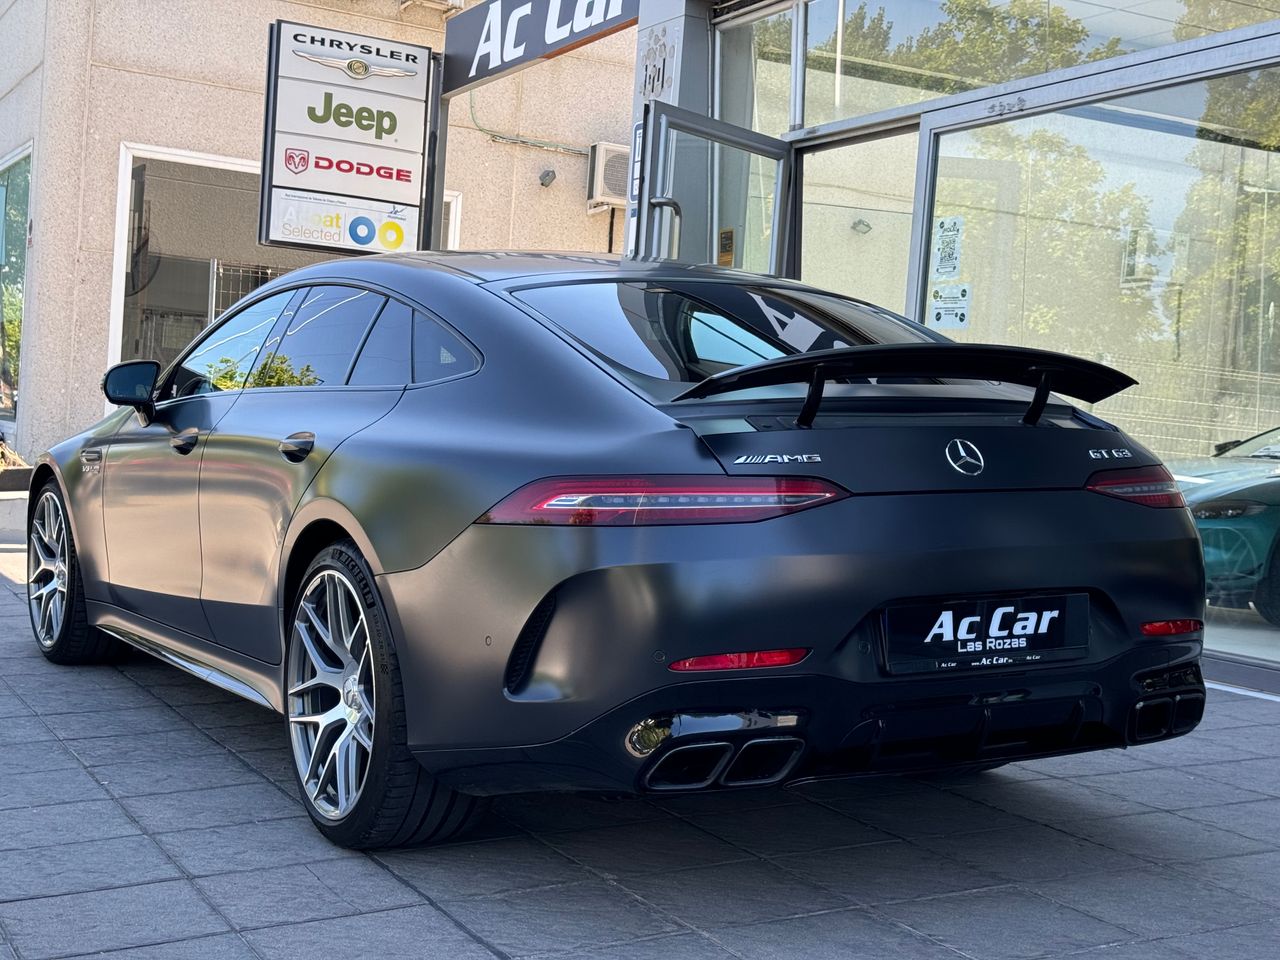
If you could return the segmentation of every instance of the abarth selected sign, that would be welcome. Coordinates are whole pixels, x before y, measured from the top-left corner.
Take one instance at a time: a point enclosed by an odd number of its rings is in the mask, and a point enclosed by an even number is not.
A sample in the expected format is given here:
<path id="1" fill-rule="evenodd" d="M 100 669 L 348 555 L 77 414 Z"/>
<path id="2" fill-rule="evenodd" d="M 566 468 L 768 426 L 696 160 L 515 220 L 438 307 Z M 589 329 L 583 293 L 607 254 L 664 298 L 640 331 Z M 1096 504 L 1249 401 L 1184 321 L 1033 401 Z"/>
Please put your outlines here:
<path id="1" fill-rule="evenodd" d="M 277 20 L 272 29 L 259 242 L 361 252 L 416 249 L 423 200 L 430 58 L 430 48 Z"/>
<path id="2" fill-rule="evenodd" d="M 641 0 L 487 0 L 447 20 L 443 93 L 448 96 L 542 59 L 547 59 L 629 26 L 638 21 Z"/>

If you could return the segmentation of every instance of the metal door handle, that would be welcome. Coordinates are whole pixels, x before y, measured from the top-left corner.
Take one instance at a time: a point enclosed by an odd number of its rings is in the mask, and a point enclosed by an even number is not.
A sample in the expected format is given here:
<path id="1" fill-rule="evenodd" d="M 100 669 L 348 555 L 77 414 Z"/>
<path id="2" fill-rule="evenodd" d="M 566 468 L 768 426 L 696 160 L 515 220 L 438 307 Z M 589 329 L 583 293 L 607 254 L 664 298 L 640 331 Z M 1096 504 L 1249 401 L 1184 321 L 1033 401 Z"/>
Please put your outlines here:
<path id="1" fill-rule="evenodd" d="M 660 242 L 655 236 L 656 255 L 661 258 L 679 259 L 680 237 L 682 222 L 682 210 L 678 201 L 674 197 L 663 196 L 650 198 L 650 206 L 657 209 L 669 209 L 672 214 L 672 221 L 669 233 L 669 245 L 665 251 L 660 247 Z"/>
<path id="2" fill-rule="evenodd" d="M 173 450 L 182 455 L 187 455 L 193 451 L 199 439 L 199 429 L 193 427 L 183 431 L 175 435 L 170 438 L 170 444 Z"/>
<path id="3" fill-rule="evenodd" d="M 291 435 L 278 443 L 278 450 L 286 460 L 296 463 L 303 461 L 313 451 L 315 440 L 314 432 L 300 432 Z"/>

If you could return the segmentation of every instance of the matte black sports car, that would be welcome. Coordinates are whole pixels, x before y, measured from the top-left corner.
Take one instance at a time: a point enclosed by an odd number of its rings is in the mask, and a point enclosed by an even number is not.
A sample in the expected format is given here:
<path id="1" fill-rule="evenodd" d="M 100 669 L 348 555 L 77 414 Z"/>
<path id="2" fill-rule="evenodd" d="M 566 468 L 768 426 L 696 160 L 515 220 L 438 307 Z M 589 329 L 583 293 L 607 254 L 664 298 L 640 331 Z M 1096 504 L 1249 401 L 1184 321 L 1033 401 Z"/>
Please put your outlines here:
<path id="1" fill-rule="evenodd" d="M 1188 732 L 1201 719 L 1204 576 L 1197 532 L 1174 481 L 1149 450 L 1057 395 L 1095 402 L 1133 383 L 1118 371 L 1051 351 L 955 344 L 872 305 L 777 279 L 710 268 L 555 255 L 431 254 L 352 259 L 309 267 L 267 284 L 230 310 L 165 371 L 145 360 L 111 368 L 103 389 L 122 409 L 41 457 L 30 497 L 30 616 L 44 655 L 61 664 L 104 659 L 128 643 L 281 713 L 310 816 L 333 841 L 358 848 L 445 839 L 466 824 L 484 795 L 532 789 L 659 792 L 733 789 L 826 776 L 998 765 L 1011 760 L 1152 741 Z"/>

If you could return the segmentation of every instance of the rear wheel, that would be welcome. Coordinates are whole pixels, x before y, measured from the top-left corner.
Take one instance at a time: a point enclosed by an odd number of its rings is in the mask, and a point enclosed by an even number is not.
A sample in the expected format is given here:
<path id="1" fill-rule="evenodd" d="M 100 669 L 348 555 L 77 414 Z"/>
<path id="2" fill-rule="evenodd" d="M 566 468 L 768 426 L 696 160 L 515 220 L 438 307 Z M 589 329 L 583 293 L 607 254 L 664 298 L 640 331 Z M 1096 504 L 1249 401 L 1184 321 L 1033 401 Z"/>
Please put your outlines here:
<path id="1" fill-rule="evenodd" d="M 438 842 L 454 836 L 472 822 L 482 806 L 478 798 L 458 793 L 434 780 L 407 749 L 404 692 L 387 618 L 368 567 L 352 541 L 342 541 L 321 551 L 305 573 L 292 610 L 285 676 L 289 739 L 303 801 L 316 826 L 335 844 L 360 849 Z"/>
<path id="2" fill-rule="evenodd" d="M 120 642 L 89 625 L 78 558 L 61 491 L 56 482 L 51 479 L 39 492 L 28 522 L 28 593 L 31 624 L 42 653 L 51 662 L 70 665 L 105 662 L 117 658 L 121 651 Z"/>

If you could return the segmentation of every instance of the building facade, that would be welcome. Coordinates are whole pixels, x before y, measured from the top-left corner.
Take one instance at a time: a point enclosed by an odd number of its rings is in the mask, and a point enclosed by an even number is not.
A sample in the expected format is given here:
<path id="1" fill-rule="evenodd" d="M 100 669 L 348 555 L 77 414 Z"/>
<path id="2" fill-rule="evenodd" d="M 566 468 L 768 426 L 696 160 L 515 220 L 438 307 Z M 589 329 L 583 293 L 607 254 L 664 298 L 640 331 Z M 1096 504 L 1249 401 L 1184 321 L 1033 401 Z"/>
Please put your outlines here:
<path id="1" fill-rule="evenodd" d="M 150 357 L 166 362 L 226 306 L 273 275 L 325 257 L 322 253 L 259 245 L 257 224 L 269 24 L 281 19 L 443 49 L 445 19 L 460 5 L 432 0 L 172 0 L 0 0 L 0 33 L 8 53 L 0 61 L 0 197 L 3 201 L 3 325 L 0 329 L 0 428 L 19 451 L 29 456 L 99 418 L 104 409 L 98 383 L 106 366 L 121 359 Z M 607 250 L 623 243 L 622 215 L 587 212 L 588 147 L 596 142 L 629 142 L 636 33 L 633 28 L 453 99 L 449 115 L 443 233 L 448 247 Z"/>

